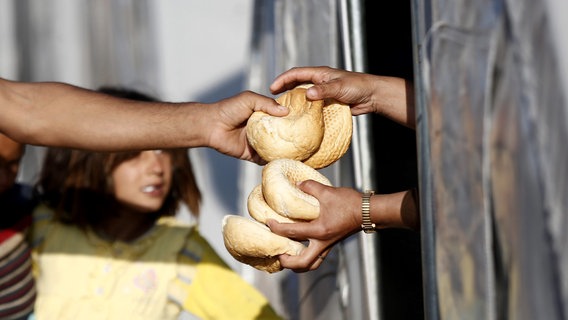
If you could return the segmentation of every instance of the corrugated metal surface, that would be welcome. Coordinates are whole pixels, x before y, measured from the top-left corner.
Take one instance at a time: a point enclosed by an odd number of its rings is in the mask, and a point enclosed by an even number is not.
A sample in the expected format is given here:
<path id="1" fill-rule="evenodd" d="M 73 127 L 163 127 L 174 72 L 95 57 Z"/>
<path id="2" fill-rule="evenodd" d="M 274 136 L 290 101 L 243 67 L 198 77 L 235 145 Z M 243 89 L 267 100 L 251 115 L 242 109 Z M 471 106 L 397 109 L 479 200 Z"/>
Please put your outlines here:
<path id="1" fill-rule="evenodd" d="M 568 209 L 568 152 L 566 148 L 568 137 L 568 107 L 564 79 L 557 67 L 565 64 L 566 57 L 559 55 L 558 44 L 566 43 L 566 36 L 554 37 L 548 6 L 554 2 L 484 0 L 475 2 L 429 1 L 414 3 L 420 66 L 418 70 L 420 105 L 418 116 L 418 135 L 420 142 L 422 209 L 424 224 L 423 233 L 425 253 L 427 315 L 431 318 L 454 319 L 563 319 L 567 316 L 566 255 L 566 213 Z"/>

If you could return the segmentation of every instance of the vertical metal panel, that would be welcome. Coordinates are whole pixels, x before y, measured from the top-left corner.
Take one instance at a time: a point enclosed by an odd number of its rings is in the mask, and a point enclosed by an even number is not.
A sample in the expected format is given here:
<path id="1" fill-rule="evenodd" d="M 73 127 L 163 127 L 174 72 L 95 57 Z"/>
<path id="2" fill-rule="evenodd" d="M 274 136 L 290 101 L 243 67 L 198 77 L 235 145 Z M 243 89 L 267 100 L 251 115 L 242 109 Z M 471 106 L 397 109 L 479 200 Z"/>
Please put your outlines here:
<path id="1" fill-rule="evenodd" d="M 156 72 L 156 59 L 152 29 L 153 25 L 149 13 L 147 1 L 98 1 L 56 0 L 47 2 L 39 0 L 22 0 L 14 2 L 19 57 L 21 61 L 18 79 L 30 81 L 51 80 L 67 82 L 82 86 L 92 87 L 104 84 L 118 84 L 134 86 L 141 79 L 147 79 L 151 84 Z M 149 89 L 147 84 L 143 89 Z"/>
<path id="2" fill-rule="evenodd" d="M 436 281 L 440 313 L 445 318 L 492 319 L 493 288 L 492 283 L 492 257 L 489 251 L 491 230 L 491 222 L 486 211 L 487 194 L 484 189 L 487 177 L 485 171 L 484 137 L 488 129 L 485 120 L 485 112 L 489 98 L 493 71 L 495 27 L 499 25 L 498 12 L 491 12 L 488 2 L 441 4 L 432 12 L 434 19 L 423 44 L 422 64 L 428 70 L 423 73 L 427 107 L 423 110 L 429 127 L 421 138 L 427 141 L 429 153 L 428 166 L 428 185 L 430 198 L 426 199 L 432 206 L 432 217 L 435 223 L 434 254 L 436 270 Z"/>
<path id="3" fill-rule="evenodd" d="M 92 75 L 94 86 L 107 85 L 120 85 L 144 91 L 156 96 L 158 74 L 157 52 L 153 21 L 151 17 L 148 1 L 119 1 L 103 0 L 101 1 L 89 1 L 86 10 L 91 14 L 85 15 L 89 25 L 88 44 L 91 49 L 91 56 L 90 63 L 92 67 Z"/>
<path id="4" fill-rule="evenodd" d="M 425 296 L 427 315 L 429 319 L 564 319 L 567 314 L 566 239 L 568 199 L 568 153 L 566 149 L 568 108 L 565 78 L 556 66 L 566 65 L 565 56 L 559 54 L 561 48 L 566 46 L 566 38 L 552 31 L 549 6 L 555 2 L 509 1 L 454 2 L 440 1 L 413 2 L 414 11 L 417 73 L 418 131 L 420 159 L 422 228 L 424 243 Z"/>
<path id="5" fill-rule="evenodd" d="M 431 26 L 431 1 L 412 0 L 412 7 L 413 43 L 415 95 L 417 146 L 417 152 L 419 156 L 419 171 L 420 208 L 423 276 L 424 308 L 425 319 L 432 320 L 439 320 L 435 252 L 435 224 L 432 197 L 432 177 L 429 169 L 431 156 L 429 142 L 427 138 L 430 125 L 428 117 L 427 85 L 422 79 L 426 78 L 428 71 L 423 65 L 422 56 L 427 54 L 425 43 L 427 31 Z"/>
<path id="6" fill-rule="evenodd" d="M 89 85 L 88 50 L 84 7 L 84 1 L 56 0 L 48 2 L 35 0 L 24 0 L 20 1 L 14 1 L 18 56 L 20 61 L 18 79 L 29 81 L 54 80 L 75 83 L 81 85 Z"/>
<path id="7" fill-rule="evenodd" d="M 564 317 L 568 317 L 568 248 L 568 219 L 566 213 L 568 206 L 568 167 L 567 163 L 568 151 L 560 146 L 566 145 L 566 138 L 568 134 L 568 41 L 565 32 L 568 28 L 568 20 L 566 16 L 568 12 L 568 2 L 561 0 L 548 0 L 544 2 L 545 6 L 544 16 L 547 18 L 550 38 L 548 44 L 551 51 L 551 57 L 547 60 L 541 62 L 554 70 L 539 68 L 543 72 L 552 72 L 557 75 L 559 81 L 555 85 L 554 95 L 549 95 L 544 89 L 540 91 L 546 95 L 548 108 L 540 119 L 541 123 L 540 129 L 545 129 L 540 135 L 540 140 L 542 147 L 541 155 L 546 159 L 543 163 L 545 187 L 548 191 L 546 205 L 550 212 L 550 216 L 548 220 L 549 228 L 553 239 L 553 251 L 556 259 L 559 281 L 559 290 L 562 296 L 560 303 L 562 307 L 562 313 Z"/>
<path id="8" fill-rule="evenodd" d="M 363 25 L 364 13 L 362 1 L 358 0 L 340 0 L 339 9 L 343 55 L 343 69 L 359 72 L 366 72 L 366 61 L 364 37 L 365 33 Z M 354 118 L 354 131 L 350 153 L 352 154 L 354 187 L 360 191 L 375 189 L 376 185 L 373 180 L 374 174 L 374 153 L 371 145 L 372 137 L 371 119 L 369 115 L 362 115 Z M 379 319 L 380 307 L 378 276 L 377 249 L 376 244 L 378 235 L 374 234 L 358 233 L 358 245 L 360 252 L 360 265 L 354 264 L 350 268 L 360 267 L 362 276 L 362 288 L 365 310 L 359 317 L 363 316 L 367 319 Z"/>
<path id="9" fill-rule="evenodd" d="M 121 9 L 112 16 L 113 9 L 118 5 L 118 1 L 56 0 L 51 1 L 33 0 L 13 0 L 16 40 L 16 47 L 11 49 L 17 52 L 17 69 L 15 80 L 28 81 L 60 81 L 91 88 L 106 84 L 125 85 L 155 94 L 150 85 L 155 74 L 156 63 L 153 48 L 153 36 L 149 30 L 151 23 L 145 10 L 147 1 L 120 1 Z M 22 181 L 33 182 L 40 167 L 44 148 L 28 146 L 20 173 Z M 121 36 L 117 37 L 116 30 L 109 28 L 117 24 L 129 26 L 117 31 Z M 93 19 L 95 13 L 108 18 L 104 21 Z M 103 50 L 109 47 L 112 37 L 118 40 L 111 44 L 115 51 Z M 135 79 L 146 79 L 150 82 L 143 84 Z M 137 41 L 127 41 L 135 36 Z"/>
<path id="10" fill-rule="evenodd" d="M 520 319 L 544 318 L 549 319 L 566 319 L 568 297 L 566 290 L 566 242 L 568 199 L 568 153 L 565 147 L 568 136 L 568 105 L 566 84 L 562 82 L 565 77 L 558 68 L 567 57 L 558 55 L 558 44 L 567 43 L 565 36 L 555 38 L 551 28 L 549 12 L 546 7 L 547 2 L 517 1 L 505 1 L 507 8 L 507 32 L 504 38 L 506 45 L 502 50 L 500 82 L 496 89 L 491 140 L 492 148 L 492 186 L 498 245 L 501 251 L 501 279 L 499 288 L 504 298 L 501 313 L 508 317 Z"/>
<path id="11" fill-rule="evenodd" d="M 262 10 L 255 13 L 255 24 L 253 42 L 253 60 L 250 83 L 252 90 L 267 93 L 266 84 L 271 82 L 276 75 L 292 67 L 320 65 L 343 67 L 348 63 L 351 70 L 355 68 L 361 70 L 364 61 L 360 58 L 363 50 L 360 38 L 363 34 L 360 28 L 360 3 L 356 2 L 342 1 L 347 10 L 343 11 L 338 7 L 339 1 L 281 1 L 267 2 L 258 0 L 255 5 L 255 9 Z M 368 311 L 368 301 L 377 302 L 376 296 L 369 296 L 362 288 L 362 283 L 368 280 L 359 263 L 361 259 L 360 244 L 356 239 L 350 239 L 344 243 L 335 247 L 322 266 L 316 271 L 300 275 L 290 274 L 283 278 L 282 284 L 288 284 L 285 289 L 295 291 L 289 285 L 297 283 L 297 296 L 287 293 L 285 305 L 296 305 L 297 310 L 289 307 L 290 319 L 354 319 L 369 318 L 369 314 L 376 315 L 376 311 Z M 334 184 L 355 185 L 353 163 L 347 164 L 354 158 L 351 151 L 341 162 L 323 170 Z M 370 293 L 376 288 L 375 281 L 370 281 Z M 347 55 L 347 60 L 340 60 L 340 56 Z M 340 27 L 346 31 L 340 34 Z M 365 158 L 366 165 L 370 159 Z M 340 20 L 341 15 L 346 19 Z M 365 173 L 369 170 L 366 166 Z"/>
<path id="12" fill-rule="evenodd" d="M 19 62 L 17 47 L 16 24 L 17 18 L 14 1 L 0 1 L 0 55 L 3 59 L 0 59 L 0 77 L 8 79 L 16 79 Z"/>

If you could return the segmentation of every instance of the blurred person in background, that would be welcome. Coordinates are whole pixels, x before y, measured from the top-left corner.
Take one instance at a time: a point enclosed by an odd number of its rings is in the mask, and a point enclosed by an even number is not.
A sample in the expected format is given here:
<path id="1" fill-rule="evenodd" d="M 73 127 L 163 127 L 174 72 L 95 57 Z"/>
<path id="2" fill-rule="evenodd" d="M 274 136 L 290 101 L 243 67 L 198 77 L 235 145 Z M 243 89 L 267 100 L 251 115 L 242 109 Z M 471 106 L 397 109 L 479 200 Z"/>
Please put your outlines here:
<path id="1" fill-rule="evenodd" d="M 18 165 L 24 150 L 22 143 L 36 145 L 66 147 L 102 151 L 112 151 L 188 147 L 209 147 L 229 156 L 262 164 L 264 162 L 247 143 L 244 126 L 252 113 L 259 110 L 278 116 L 286 115 L 288 111 L 270 98 L 250 92 L 245 92 L 212 104 L 135 101 L 109 95 L 58 82 L 18 82 L 0 78 L 0 189 L 0 203 L 2 210 L 0 221 L 0 318 L 16 319 L 29 313 L 35 294 L 35 287 L 29 271 L 30 264 L 29 249 L 24 239 L 31 219 L 29 213 L 35 205 L 29 188 L 15 183 Z"/>
<path id="2" fill-rule="evenodd" d="M 25 151 L 25 146 L 11 139 L 4 135 L 0 134 L 0 212 L 0 270 L 0 319 L 26 319 L 28 314 L 32 311 L 36 292 L 31 270 L 30 250 L 26 237 L 29 228 L 31 224 L 31 213 L 35 205 L 32 186 L 27 186 L 16 182 L 20 163 Z"/>
<path id="3" fill-rule="evenodd" d="M 32 230 L 35 271 L 38 291 L 34 314 L 39 319 L 176 319 L 182 311 L 200 319 L 275 319 L 279 318 L 265 297 L 230 268 L 199 233 L 196 225 L 191 226 L 182 224 L 173 216 L 181 205 L 186 205 L 194 216 L 198 216 L 201 196 L 193 174 L 187 148 L 110 153 L 104 153 L 56 148 L 49 148 L 37 187 L 42 197 L 42 204 L 35 210 Z M 107 88 L 103 90 L 107 94 L 139 100 L 155 100 L 141 93 Z"/>

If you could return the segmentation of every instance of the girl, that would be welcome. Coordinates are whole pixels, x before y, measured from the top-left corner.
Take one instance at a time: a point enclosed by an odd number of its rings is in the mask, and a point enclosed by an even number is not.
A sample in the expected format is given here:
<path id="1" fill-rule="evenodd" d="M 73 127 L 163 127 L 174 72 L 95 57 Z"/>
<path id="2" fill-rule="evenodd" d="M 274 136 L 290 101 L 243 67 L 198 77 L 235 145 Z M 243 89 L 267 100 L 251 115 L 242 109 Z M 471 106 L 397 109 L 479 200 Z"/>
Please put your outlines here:
<path id="1" fill-rule="evenodd" d="M 124 153 L 97 153 L 63 149 L 50 149 L 47 154 L 38 187 L 46 202 L 35 211 L 33 232 L 34 262 L 38 291 L 35 314 L 38 319 L 174 319 L 184 310 L 194 319 L 269 319 L 278 317 L 263 296 L 228 267 L 199 233 L 196 227 L 178 224 L 173 216 L 181 204 L 186 205 L 195 216 L 199 211 L 200 194 L 193 175 L 187 149 L 145 151 Z"/>

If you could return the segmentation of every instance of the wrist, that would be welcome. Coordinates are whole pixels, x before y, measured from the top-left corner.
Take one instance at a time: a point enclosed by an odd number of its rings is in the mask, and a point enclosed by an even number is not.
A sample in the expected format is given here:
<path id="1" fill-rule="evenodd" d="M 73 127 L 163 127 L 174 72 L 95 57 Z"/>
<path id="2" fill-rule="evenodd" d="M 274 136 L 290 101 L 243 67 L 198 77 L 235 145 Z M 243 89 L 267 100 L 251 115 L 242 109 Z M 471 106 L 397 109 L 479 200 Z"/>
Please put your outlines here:
<path id="1" fill-rule="evenodd" d="M 215 149 L 218 144 L 215 132 L 218 126 L 216 121 L 218 118 L 216 115 L 216 109 L 211 105 L 191 102 L 184 104 L 186 120 L 184 122 L 185 137 L 187 142 L 186 144 L 190 147 L 207 147 Z"/>
<path id="2" fill-rule="evenodd" d="M 371 213 L 371 198 L 374 194 L 374 190 L 366 190 L 361 197 L 361 226 L 362 230 L 366 233 L 372 233 L 376 231 L 376 224 L 372 222 Z"/>
<path id="3" fill-rule="evenodd" d="M 372 99 L 375 112 L 380 115 L 407 127 L 411 128 L 415 128 L 414 111 L 413 87 L 412 83 L 402 78 L 397 77 L 379 76 L 378 80 L 375 83 L 374 98 Z"/>
<path id="4" fill-rule="evenodd" d="M 398 228 L 415 230 L 419 230 L 419 217 L 417 201 L 412 190 L 408 190 L 389 194 L 374 195 L 371 199 L 371 219 L 377 229 L 390 228 Z"/>

